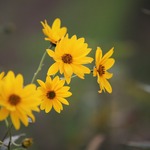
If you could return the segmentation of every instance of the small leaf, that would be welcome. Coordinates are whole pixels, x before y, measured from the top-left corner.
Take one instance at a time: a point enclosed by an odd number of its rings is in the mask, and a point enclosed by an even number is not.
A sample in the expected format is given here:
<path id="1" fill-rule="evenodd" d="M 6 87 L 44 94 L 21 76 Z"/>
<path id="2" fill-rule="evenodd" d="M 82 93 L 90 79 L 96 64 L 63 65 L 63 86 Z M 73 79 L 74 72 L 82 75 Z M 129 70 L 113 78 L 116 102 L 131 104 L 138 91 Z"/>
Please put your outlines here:
<path id="1" fill-rule="evenodd" d="M 0 150 L 7 150 L 7 147 L 10 141 L 10 137 L 6 138 L 3 142 L 4 143 L 0 146 Z M 15 140 L 17 140 L 21 137 L 26 135 L 23 133 L 19 135 L 15 135 L 11 137 L 11 141 L 10 145 L 11 145 L 17 141 Z"/>

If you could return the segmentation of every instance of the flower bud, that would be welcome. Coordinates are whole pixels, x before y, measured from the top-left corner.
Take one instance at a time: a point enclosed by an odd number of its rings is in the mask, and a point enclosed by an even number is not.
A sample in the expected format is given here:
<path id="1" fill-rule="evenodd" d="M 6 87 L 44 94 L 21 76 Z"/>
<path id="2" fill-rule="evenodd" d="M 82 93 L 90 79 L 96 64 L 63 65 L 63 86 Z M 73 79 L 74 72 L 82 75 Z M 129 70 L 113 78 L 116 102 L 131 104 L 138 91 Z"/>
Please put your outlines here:
<path id="1" fill-rule="evenodd" d="M 22 142 L 22 147 L 27 148 L 29 148 L 33 143 L 33 139 L 31 138 L 25 138 Z"/>

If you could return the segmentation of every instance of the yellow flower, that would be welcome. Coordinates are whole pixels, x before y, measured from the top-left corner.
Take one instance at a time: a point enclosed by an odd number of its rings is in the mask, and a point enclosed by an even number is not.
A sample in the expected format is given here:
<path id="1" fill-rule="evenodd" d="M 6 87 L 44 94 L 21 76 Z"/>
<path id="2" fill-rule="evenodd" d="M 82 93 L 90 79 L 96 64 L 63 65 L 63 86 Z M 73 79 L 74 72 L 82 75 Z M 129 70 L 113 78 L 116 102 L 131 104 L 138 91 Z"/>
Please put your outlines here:
<path id="1" fill-rule="evenodd" d="M 60 25 L 61 27 L 61 20 L 58 18 L 56 18 L 53 23 L 51 28 L 50 26 L 49 26 L 46 20 L 45 19 L 45 23 L 41 21 L 41 23 L 43 27 L 42 32 L 43 30 L 43 32 L 47 37 L 44 39 L 47 40 L 54 44 L 57 44 L 58 41 L 66 35 L 67 29 L 66 27 L 62 27 L 61 29 Z"/>
<path id="2" fill-rule="evenodd" d="M 20 74 L 19 74 L 15 77 L 14 73 L 11 71 L 9 71 L 5 77 L 3 79 L 0 84 L 0 119 L 1 121 L 5 119 L 10 115 L 11 120 L 15 128 L 18 129 L 20 128 L 20 120 L 26 127 L 29 124 L 28 119 L 31 118 L 34 123 L 35 119 L 35 118 L 32 112 L 33 110 L 35 111 L 39 111 L 38 105 L 41 103 L 38 93 L 36 90 L 36 86 L 34 84 L 30 84 L 26 86 L 23 86 L 23 76 Z"/>
<path id="3" fill-rule="evenodd" d="M 67 90 L 71 89 L 70 88 L 69 86 L 64 86 L 65 82 L 65 80 L 60 80 L 58 76 L 57 76 L 52 80 L 50 76 L 47 76 L 46 79 L 45 84 L 43 81 L 39 80 L 37 80 L 40 85 L 38 88 L 38 89 L 41 94 L 40 93 L 42 101 L 41 106 L 40 105 L 41 110 L 44 110 L 44 108 L 46 113 L 47 113 L 51 111 L 52 107 L 54 108 L 56 112 L 60 113 L 61 109 L 62 111 L 63 109 L 62 103 L 66 105 L 69 105 L 68 101 L 64 98 L 69 97 L 73 94 Z"/>
<path id="4" fill-rule="evenodd" d="M 47 49 L 47 54 L 55 60 L 55 63 L 52 65 L 50 67 L 47 74 L 50 75 L 55 75 L 59 70 L 61 75 L 62 74 L 64 73 L 64 77 L 65 77 L 67 83 L 69 84 L 71 80 L 71 75 L 72 77 L 73 73 L 77 75 L 79 77 L 83 79 L 84 79 L 84 74 L 88 74 L 90 73 L 90 69 L 81 64 L 87 64 L 92 62 L 93 60 L 93 58 L 85 56 L 92 50 L 89 48 L 87 43 L 84 43 L 84 38 L 81 38 L 77 39 L 76 35 L 73 36 L 69 39 L 67 34 L 56 46 L 54 52 L 53 50 Z"/>
<path id="5" fill-rule="evenodd" d="M 100 47 L 97 47 L 95 58 L 95 66 L 93 72 L 93 76 L 97 76 L 97 82 L 99 83 L 100 87 L 99 93 L 101 93 L 103 89 L 105 92 L 105 88 L 108 93 L 112 93 L 112 88 L 110 84 L 107 80 L 108 79 L 110 79 L 113 75 L 113 74 L 108 72 L 107 70 L 111 68 L 113 65 L 115 61 L 113 58 L 110 58 L 112 55 L 114 51 L 114 48 L 111 48 L 102 58 L 102 49 L 101 51 Z"/>

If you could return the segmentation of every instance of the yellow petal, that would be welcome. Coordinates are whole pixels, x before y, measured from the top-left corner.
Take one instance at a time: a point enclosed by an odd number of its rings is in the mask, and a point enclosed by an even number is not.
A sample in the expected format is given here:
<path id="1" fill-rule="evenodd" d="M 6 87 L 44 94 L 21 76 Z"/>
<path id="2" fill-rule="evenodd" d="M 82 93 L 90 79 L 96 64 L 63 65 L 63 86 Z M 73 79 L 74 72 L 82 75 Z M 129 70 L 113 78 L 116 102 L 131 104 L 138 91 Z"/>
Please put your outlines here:
<path id="1" fill-rule="evenodd" d="M 93 69 L 93 76 L 97 76 L 97 70 L 95 66 Z"/>
<path id="2" fill-rule="evenodd" d="M 65 99 L 61 97 L 58 97 L 58 100 L 62 103 L 66 105 L 69 105 L 69 102 Z"/>
<path id="3" fill-rule="evenodd" d="M 65 79 L 68 85 L 71 81 L 71 77 L 69 77 L 64 74 L 65 78 Z"/>
<path id="4" fill-rule="evenodd" d="M 22 114 L 22 109 L 21 111 L 19 107 L 18 110 L 20 111 L 17 111 L 18 116 L 19 118 L 25 126 L 28 126 L 28 119 L 27 114 L 26 116 L 23 112 Z"/>
<path id="5" fill-rule="evenodd" d="M 0 81 L 4 76 L 4 72 L 3 72 L 1 73 L 0 74 Z"/>
<path id="6" fill-rule="evenodd" d="M 49 56 L 53 58 L 55 55 L 54 51 L 50 49 L 46 49 L 47 52 Z"/>
<path id="7" fill-rule="evenodd" d="M 20 74 L 19 73 L 16 77 L 16 83 L 19 83 L 16 85 L 20 87 L 17 88 L 22 88 L 23 84 L 23 76 Z"/>
<path id="8" fill-rule="evenodd" d="M 47 105 L 46 100 L 45 100 L 41 103 L 40 108 L 42 110 L 44 110 L 46 107 L 46 103 Z"/>
<path id="9" fill-rule="evenodd" d="M 66 34 L 67 30 L 67 28 L 66 27 L 62 27 L 60 30 L 59 34 L 59 38 L 60 36 L 61 38 Z"/>
<path id="10" fill-rule="evenodd" d="M 11 112 L 10 116 L 13 124 L 16 129 L 18 130 L 20 127 L 20 122 L 17 114 L 14 110 L 14 112 Z"/>
<path id="11" fill-rule="evenodd" d="M 105 70 L 105 75 L 103 76 L 107 79 L 108 79 L 112 78 L 113 74 L 106 71 Z"/>
<path id="12" fill-rule="evenodd" d="M 104 63 L 102 62 L 106 60 L 110 57 L 111 57 L 114 51 L 114 48 L 111 48 L 103 57 L 101 61 L 101 63 Z"/>
<path id="13" fill-rule="evenodd" d="M 53 66 L 52 64 L 48 70 L 47 75 L 53 75 L 57 73 L 59 68 L 58 63 L 54 63 Z"/>
<path id="14" fill-rule="evenodd" d="M 115 62 L 116 61 L 112 58 L 110 58 L 105 61 L 107 62 L 103 62 L 105 63 L 101 65 L 104 65 L 106 70 L 110 69 L 114 64 Z"/>
<path id="15" fill-rule="evenodd" d="M 72 93 L 68 91 L 68 92 L 63 93 L 65 92 L 60 93 L 62 92 L 59 92 L 56 94 L 60 97 L 69 97 L 73 94 Z"/>
<path id="16" fill-rule="evenodd" d="M 35 118 L 31 111 L 30 112 L 29 114 L 28 112 L 28 117 L 29 115 L 28 120 L 29 120 L 29 118 L 33 121 L 31 122 L 35 122 Z M 28 121 L 28 122 L 29 122 L 29 121 Z"/>
<path id="17" fill-rule="evenodd" d="M 105 88 L 108 93 L 112 93 L 112 88 L 110 84 L 107 80 L 108 79 L 103 78 L 102 81 L 103 79 L 103 84 Z"/>
<path id="18" fill-rule="evenodd" d="M 74 64 L 87 64 L 92 62 L 93 60 L 93 58 L 89 57 L 85 57 L 83 58 L 74 58 L 73 61 Z"/>
<path id="19" fill-rule="evenodd" d="M 96 66 L 99 66 L 100 60 L 101 62 L 102 55 L 102 51 L 100 47 L 97 47 L 96 53 L 95 56 L 95 62 Z"/>
<path id="20" fill-rule="evenodd" d="M 64 86 L 60 88 L 56 91 L 59 92 L 64 92 L 65 93 L 66 92 L 71 88 L 68 86 Z"/>
<path id="21" fill-rule="evenodd" d="M 41 87 L 45 88 L 45 83 L 41 80 L 38 79 L 37 81 Z"/>
<path id="22" fill-rule="evenodd" d="M 73 40 L 77 40 L 77 36 L 75 35 L 74 35 L 69 39 Z M 68 38 L 68 33 L 67 36 Z"/>
<path id="23" fill-rule="evenodd" d="M 52 26 L 52 30 L 56 31 L 55 30 L 57 31 L 60 27 L 61 23 L 60 19 L 58 18 L 56 18 L 53 23 Z"/>
<path id="24" fill-rule="evenodd" d="M 103 90 L 105 92 L 104 84 L 102 78 L 98 76 L 97 82 L 99 83 L 100 90 L 97 92 L 102 93 Z"/>
<path id="25" fill-rule="evenodd" d="M 35 92 L 36 88 L 36 85 L 34 84 L 29 84 L 25 86 L 23 90 L 23 94 L 22 97 L 28 97 L 29 95 L 33 96 L 31 95 Z"/>
<path id="26" fill-rule="evenodd" d="M 65 83 L 65 80 L 59 80 L 59 82 L 53 86 L 53 90 L 54 88 L 55 90 L 56 91 L 62 88 Z"/>
<path id="27" fill-rule="evenodd" d="M 47 103 L 45 110 L 46 113 L 50 112 L 52 108 L 52 102 L 48 102 L 50 103 Z"/>
<path id="28" fill-rule="evenodd" d="M 48 76 L 47 74 L 46 79 L 46 83 L 51 83 L 52 81 L 51 76 Z"/>
<path id="29" fill-rule="evenodd" d="M 52 82 L 53 85 L 57 84 L 60 80 L 59 81 L 59 76 L 56 76 L 52 81 Z"/>
<path id="30" fill-rule="evenodd" d="M 80 66 L 82 65 L 76 65 L 72 64 L 72 66 L 74 74 L 76 74 L 79 78 L 84 79 L 84 75 L 85 71 L 84 73 L 81 67 Z"/>
<path id="31" fill-rule="evenodd" d="M 60 109 L 61 110 L 63 110 L 63 107 L 59 100 L 58 99 L 54 102 L 56 102 Z"/>
<path id="32" fill-rule="evenodd" d="M 53 102 L 53 106 L 56 112 L 60 113 L 60 111 L 61 111 L 59 106 L 55 101 L 51 101 Z"/>
<path id="33" fill-rule="evenodd" d="M 1 121 L 7 118 L 9 114 L 9 111 L 3 107 L 0 109 L 0 121 Z"/>
<path id="34" fill-rule="evenodd" d="M 64 64 L 64 74 L 65 72 L 66 76 L 71 77 L 73 73 L 73 72 L 72 68 L 70 64 Z"/>
<path id="35" fill-rule="evenodd" d="M 77 41 L 81 43 L 84 43 L 85 42 L 85 38 L 79 38 Z"/>

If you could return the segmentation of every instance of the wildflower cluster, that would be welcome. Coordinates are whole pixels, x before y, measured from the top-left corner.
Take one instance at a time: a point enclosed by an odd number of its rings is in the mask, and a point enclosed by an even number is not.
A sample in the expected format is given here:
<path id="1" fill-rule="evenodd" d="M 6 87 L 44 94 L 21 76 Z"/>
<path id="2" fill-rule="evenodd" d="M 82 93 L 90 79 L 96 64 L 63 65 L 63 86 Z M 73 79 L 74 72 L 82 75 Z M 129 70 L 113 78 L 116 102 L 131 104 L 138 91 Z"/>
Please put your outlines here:
<path id="1" fill-rule="evenodd" d="M 35 118 L 33 111 L 39 112 L 41 110 L 45 110 L 46 113 L 50 112 L 52 108 L 59 113 L 63 110 L 63 105 L 69 105 L 67 98 L 73 94 L 69 91 L 70 89 L 69 85 L 73 76 L 78 77 L 85 80 L 85 74 L 93 73 L 93 76 L 97 76 L 97 81 L 100 87 L 99 94 L 103 91 L 107 91 L 108 93 L 112 93 L 112 88 L 108 80 L 114 75 L 106 70 L 110 69 L 114 65 L 115 60 L 111 57 L 114 51 L 114 48 L 111 48 L 103 57 L 101 47 L 97 47 L 95 58 L 95 64 L 93 68 L 89 69 L 87 65 L 93 62 L 94 59 L 92 57 L 88 56 L 92 50 L 85 41 L 85 38 L 79 38 L 75 35 L 69 37 L 66 27 L 61 27 L 61 22 L 59 18 L 56 18 L 53 23 L 50 27 L 45 19 L 45 22 L 41 22 L 43 28 L 42 30 L 45 36 L 45 40 L 50 42 L 50 46 L 45 52 L 42 58 L 38 68 L 33 77 L 31 83 L 24 85 L 24 78 L 22 74 L 15 75 L 14 71 L 9 71 L 5 76 L 4 72 L 0 72 L 0 121 L 10 119 L 16 130 L 20 129 L 20 123 L 22 122 L 25 126 L 29 126 L 29 118 L 34 122 Z M 44 59 L 46 54 L 55 61 L 48 69 L 45 81 L 37 79 L 38 87 L 34 83 L 37 76 L 42 67 Z M 57 74 L 60 73 L 61 77 Z"/>
<path id="2" fill-rule="evenodd" d="M 110 58 L 114 52 L 114 48 L 111 48 L 103 57 L 101 47 L 97 47 L 96 53 L 95 56 L 95 65 L 93 69 L 94 70 L 92 70 L 87 67 L 83 65 L 87 64 L 92 63 L 93 59 L 93 58 L 86 56 L 91 52 L 91 48 L 88 48 L 88 44 L 86 43 L 84 38 L 79 38 L 78 40 L 76 35 L 73 35 L 70 39 L 68 34 L 67 33 L 67 28 L 65 27 L 60 28 L 61 22 L 59 18 L 57 18 L 54 22 L 51 28 L 47 23 L 46 19 L 45 22 L 41 22 L 43 26 L 43 32 L 47 37 L 44 39 L 49 41 L 56 46 L 54 50 L 50 49 L 46 49 L 48 54 L 55 62 L 56 63 L 52 64 L 48 70 L 47 75 L 55 75 L 59 70 L 60 74 L 64 74 L 64 77 L 68 85 L 70 82 L 73 74 L 74 74 L 79 77 L 79 78 L 84 79 L 84 74 L 89 74 L 93 71 L 93 76 L 97 76 L 97 81 L 100 87 L 99 93 L 106 90 L 108 93 L 112 93 L 112 88 L 107 79 L 110 79 L 113 75 L 114 74 L 108 72 L 107 70 L 111 68 L 113 65 L 115 61 L 113 58 Z"/>

